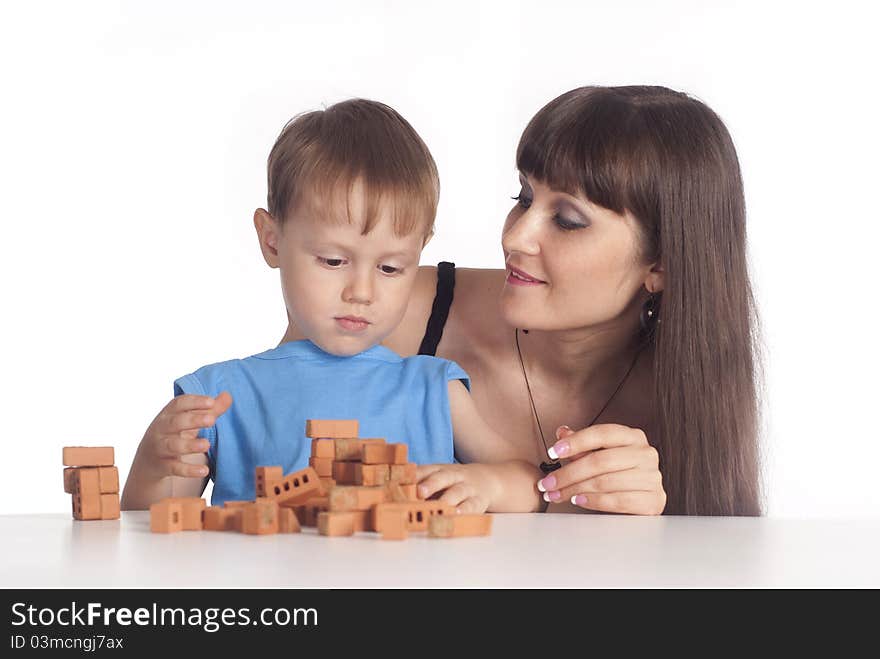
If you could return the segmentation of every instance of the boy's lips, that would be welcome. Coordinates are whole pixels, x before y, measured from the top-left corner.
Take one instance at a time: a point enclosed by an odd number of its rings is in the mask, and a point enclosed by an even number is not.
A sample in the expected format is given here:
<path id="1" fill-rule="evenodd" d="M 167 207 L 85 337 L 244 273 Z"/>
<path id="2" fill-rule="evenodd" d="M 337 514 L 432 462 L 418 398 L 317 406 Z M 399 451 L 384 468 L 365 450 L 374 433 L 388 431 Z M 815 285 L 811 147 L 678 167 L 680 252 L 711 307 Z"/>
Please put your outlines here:
<path id="1" fill-rule="evenodd" d="M 365 330 L 370 323 L 370 322 L 363 318 L 358 316 L 335 317 L 337 325 L 347 330 L 359 332 Z"/>

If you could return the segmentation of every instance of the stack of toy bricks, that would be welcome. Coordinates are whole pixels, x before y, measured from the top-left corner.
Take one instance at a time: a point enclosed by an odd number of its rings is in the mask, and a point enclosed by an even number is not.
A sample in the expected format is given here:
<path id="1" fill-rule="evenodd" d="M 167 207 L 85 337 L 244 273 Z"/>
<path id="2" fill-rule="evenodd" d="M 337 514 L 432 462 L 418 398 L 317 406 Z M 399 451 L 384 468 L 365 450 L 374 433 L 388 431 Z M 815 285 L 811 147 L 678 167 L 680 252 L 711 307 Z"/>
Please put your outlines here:
<path id="1" fill-rule="evenodd" d="M 151 530 L 155 532 L 172 532 L 187 530 L 235 531 L 258 535 L 299 532 L 302 527 L 316 527 L 321 535 L 344 536 L 363 531 L 376 531 L 385 539 L 405 539 L 410 531 L 427 531 L 430 537 L 454 537 L 490 534 L 491 515 L 457 515 L 454 507 L 437 501 L 419 500 L 416 490 L 416 465 L 407 461 L 407 445 L 389 444 L 382 438 L 358 438 L 358 420 L 308 420 L 305 435 L 312 440 L 309 467 L 284 476 L 281 466 L 262 466 L 255 468 L 255 501 L 226 501 L 223 506 L 206 507 L 203 499 L 166 498 L 151 506 Z"/>
<path id="2" fill-rule="evenodd" d="M 71 494 L 73 518 L 77 520 L 106 520 L 119 519 L 120 515 L 118 468 L 114 465 L 114 447 L 79 447 L 63 447 L 64 483 L 65 492 Z"/>
<path id="3" fill-rule="evenodd" d="M 470 535 L 489 535 L 491 528 L 491 517 L 487 515 L 457 515 L 454 507 L 437 501 L 426 501 L 418 498 L 416 487 L 416 464 L 407 461 L 407 446 L 403 444 L 387 444 L 384 439 L 359 438 L 357 420 L 308 420 L 305 435 L 312 439 L 310 464 L 321 477 L 333 479 L 334 483 L 326 497 L 317 497 L 296 508 L 302 526 L 317 526 L 319 534 L 330 536 L 345 536 L 364 531 L 379 532 L 383 539 L 405 539 L 410 531 L 427 531 L 430 537 L 452 537 Z"/>

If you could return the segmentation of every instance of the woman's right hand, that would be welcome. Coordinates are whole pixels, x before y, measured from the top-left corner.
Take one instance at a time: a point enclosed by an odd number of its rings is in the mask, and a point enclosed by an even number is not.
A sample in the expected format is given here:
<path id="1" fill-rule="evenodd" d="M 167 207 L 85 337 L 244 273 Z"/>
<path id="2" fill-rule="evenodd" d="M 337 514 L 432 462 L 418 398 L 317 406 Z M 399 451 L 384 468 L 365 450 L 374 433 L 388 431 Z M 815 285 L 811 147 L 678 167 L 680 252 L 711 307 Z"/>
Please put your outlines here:
<path id="1" fill-rule="evenodd" d="M 227 392 L 222 392 L 216 398 L 190 394 L 183 394 L 172 399 L 159 413 L 149 426 L 139 446 L 136 462 L 149 479 L 158 480 L 171 476 L 194 478 L 208 477 L 208 467 L 204 464 L 193 464 L 185 461 L 185 457 L 207 453 L 210 445 L 206 439 L 198 437 L 199 429 L 214 426 L 217 418 L 228 410 L 232 402 L 232 396 Z"/>

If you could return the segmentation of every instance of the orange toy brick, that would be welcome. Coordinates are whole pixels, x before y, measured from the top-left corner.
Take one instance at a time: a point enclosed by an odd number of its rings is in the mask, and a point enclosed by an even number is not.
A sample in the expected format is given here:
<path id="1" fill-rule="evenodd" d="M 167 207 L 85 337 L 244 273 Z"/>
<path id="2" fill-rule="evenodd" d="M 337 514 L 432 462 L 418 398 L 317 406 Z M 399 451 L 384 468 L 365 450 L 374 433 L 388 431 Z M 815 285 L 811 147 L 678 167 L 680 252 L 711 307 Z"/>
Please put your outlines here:
<path id="1" fill-rule="evenodd" d="M 183 516 L 181 504 L 165 499 L 150 505 L 150 526 L 151 532 L 158 533 L 170 533 L 182 531 L 183 527 Z"/>
<path id="2" fill-rule="evenodd" d="M 322 439 L 313 439 L 311 446 L 311 457 L 315 458 L 330 459 L 331 461 L 335 459 L 335 441 L 332 439 Z"/>
<path id="3" fill-rule="evenodd" d="M 301 525 L 305 527 L 313 527 L 317 526 L 317 518 L 319 513 L 328 510 L 328 499 L 325 495 L 324 497 L 314 497 L 308 500 L 301 505 L 293 506 L 292 508 L 296 514 Z"/>
<path id="4" fill-rule="evenodd" d="M 332 465 L 332 476 L 336 483 L 342 485 L 356 485 L 356 468 L 361 463 L 340 461 L 334 461 Z"/>
<path id="5" fill-rule="evenodd" d="M 326 496 L 330 490 L 337 485 L 336 481 L 331 478 L 320 477 L 321 487 L 318 492 L 320 496 Z"/>
<path id="6" fill-rule="evenodd" d="M 78 469 L 77 467 L 69 467 L 64 469 L 64 489 L 65 493 L 72 494 L 74 493 L 76 473 Z"/>
<path id="7" fill-rule="evenodd" d="M 428 521 L 432 516 L 452 516 L 456 514 L 454 506 L 431 500 L 433 501 L 399 502 L 390 502 L 376 505 L 373 512 L 374 527 L 377 531 L 382 532 L 382 522 L 386 513 L 401 511 L 406 513 L 408 531 L 423 531 L 427 529 Z"/>
<path id="8" fill-rule="evenodd" d="M 417 482 L 417 465 L 414 463 L 407 463 L 403 465 L 390 465 L 390 481 L 400 483 L 401 485 L 414 484 Z"/>
<path id="9" fill-rule="evenodd" d="M 204 512 L 203 523 L 204 530 L 219 531 L 230 531 L 239 530 L 240 525 L 236 523 L 236 519 L 240 514 L 240 509 L 233 507 L 228 508 L 219 506 L 212 506 L 206 508 Z"/>
<path id="10" fill-rule="evenodd" d="M 82 468 L 74 472 L 74 491 L 72 498 L 73 517 L 78 520 L 95 520 L 101 518 L 101 499 L 99 475 L 97 468 Z"/>
<path id="11" fill-rule="evenodd" d="M 276 501 L 264 498 L 257 501 L 242 508 L 242 520 L 241 529 L 243 533 L 261 535 L 278 533 L 279 529 L 279 507 Z"/>
<path id="12" fill-rule="evenodd" d="M 118 469 L 114 466 L 102 467 L 97 468 L 99 480 L 99 488 L 101 494 L 110 494 L 119 492 L 119 482 Z"/>
<path id="13" fill-rule="evenodd" d="M 417 501 L 419 500 L 416 494 L 416 485 L 401 485 L 395 482 L 390 482 L 386 485 L 389 494 L 388 499 L 389 502 L 406 502 Z"/>
<path id="14" fill-rule="evenodd" d="M 369 510 L 375 505 L 387 501 L 389 496 L 387 489 L 383 486 L 375 487 L 349 486 L 338 486 L 330 490 L 328 497 L 329 510 L 336 512 L 363 510 Z"/>
<path id="15" fill-rule="evenodd" d="M 63 466 L 86 467 L 111 466 L 114 464 L 114 448 L 112 447 L 63 447 Z"/>
<path id="16" fill-rule="evenodd" d="M 311 419 L 306 421 L 306 436 L 310 438 L 344 438 L 357 437 L 359 433 L 359 424 L 357 420 L 317 420 Z"/>
<path id="17" fill-rule="evenodd" d="M 283 480 L 283 471 L 281 466 L 258 466 L 255 472 L 255 488 L 257 497 L 264 497 L 272 486 L 278 481 Z"/>
<path id="18" fill-rule="evenodd" d="M 333 471 L 334 457 L 318 457 L 314 456 L 309 458 L 309 466 L 311 466 L 322 479 L 326 477 L 333 478 Z"/>
<path id="19" fill-rule="evenodd" d="M 487 536 L 491 534 L 492 517 L 488 514 L 457 514 L 446 516 L 435 516 L 430 518 L 428 522 L 428 536 L 438 538 L 477 536 Z"/>
<path id="20" fill-rule="evenodd" d="M 339 438 L 334 440 L 335 453 L 333 458 L 337 461 L 347 461 L 362 462 L 364 448 L 368 446 L 385 445 L 385 440 L 382 438 L 361 438 L 351 437 L 349 438 Z"/>
<path id="21" fill-rule="evenodd" d="M 278 504 L 294 504 L 312 497 L 321 489 L 321 483 L 318 475 L 313 468 L 309 467 L 287 475 L 280 481 L 276 481 L 267 494 L 268 498 L 274 499 Z"/>
<path id="22" fill-rule="evenodd" d="M 359 511 L 337 512 L 325 511 L 319 513 L 317 520 L 318 531 L 320 535 L 331 536 L 348 536 L 358 532 L 367 530 L 368 521 L 369 515 L 369 511 Z"/>
<path id="23" fill-rule="evenodd" d="M 105 520 L 120 519 L 120 502 L 118 492 L 100 494 L 101 510 L 101 515 L 100 519 Z"/>
<path id="24" fill-rule="evenodd" d="M 206 508 L 206 504 L 205 500 L 199 497 L 168 497 L 169 501 L 180 504 L 182 515 L 182 530 L 203 530 L 203 513 Z"/>
<path id="25" fill-rule="evenodd" d="M 406 444 L 396 443 L 390 444 L 376 444 L 364 445 L 362 460 L 364 464 L 384 464 L 388 465 L 397 464 L 401 465 L 407 463 L 408 448 Z"/>
<path id="26" fill-rule="evenodd" d="M 301 525 L 293 509 L 291 508 L 280 508 L 278 512 L 279 528 L 279 533 L 297 533 L 301 532 Z"/>
<path id="27" fill-rule="evenodd" d="M 408 536 L 407 512 L 403 510 L 386 510 L 379 514 L 380 519 L 379 524 L 381 529 L 380 533 L 383 540 L 405 540 Z"/>
<path id="28" fill-rule="evenodd" d="M 354 472 L 354 482 L 356 485 L 371 486 L 376 486 L 383 485 L 389 481 L 390 475 L 389 465 L 385 464 L 374 464 L 352 463 L 355 467 Z"/>

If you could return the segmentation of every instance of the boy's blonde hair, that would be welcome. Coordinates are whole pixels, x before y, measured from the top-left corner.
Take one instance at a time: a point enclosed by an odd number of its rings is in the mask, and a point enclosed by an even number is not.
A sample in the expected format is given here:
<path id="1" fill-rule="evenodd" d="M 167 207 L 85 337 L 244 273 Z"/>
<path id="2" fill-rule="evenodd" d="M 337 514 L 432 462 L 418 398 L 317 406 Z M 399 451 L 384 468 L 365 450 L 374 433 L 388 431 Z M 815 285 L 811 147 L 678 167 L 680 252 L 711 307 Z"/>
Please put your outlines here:
<path id="1" fill-rule="evenodd" d="M 379 102 L 362 99 L 352 99 L 335 104 L 323 110 L 300 114 L 286 124 L 271 150 L 268 160 L 268 212 L 281 224 L 295 211 L 315 213 L 325 220 L 352 219 L 350 197 L 352 189 L 358 182 L 363 186 L 365 215 L 362 234 L 368 234 L 378 221 L 380 210 L 387 209 L 392 215 L 395 235 L 405 236 L 416 230 L 422 230 L 426 240 L 432 234 L 439 196 L 439 180 L 436 165 L 426 145 L 409 123 L 392 108 Z M 345 199 L 344 212 L 334 207 L 338 199 Z"/>

